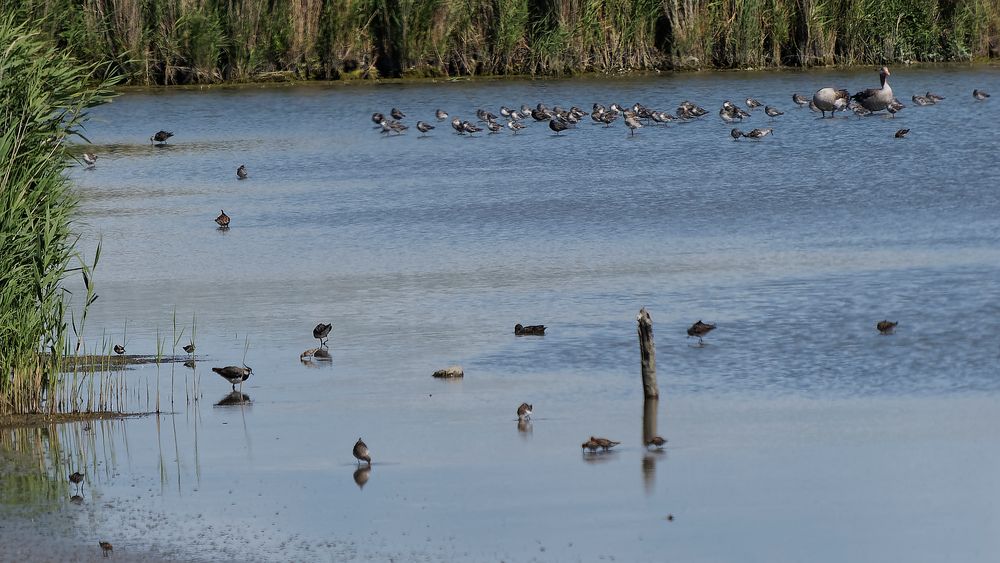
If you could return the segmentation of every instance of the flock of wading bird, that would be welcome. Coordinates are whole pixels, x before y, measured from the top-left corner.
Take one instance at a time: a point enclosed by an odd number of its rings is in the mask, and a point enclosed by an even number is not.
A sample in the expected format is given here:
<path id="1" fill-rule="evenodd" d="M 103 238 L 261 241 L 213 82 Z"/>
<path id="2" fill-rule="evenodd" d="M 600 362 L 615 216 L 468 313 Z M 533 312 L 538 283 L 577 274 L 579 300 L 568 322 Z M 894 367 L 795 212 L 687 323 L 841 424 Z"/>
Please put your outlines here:
<path id="1" fill-rule="evenodd" d="M 500 107 L 499 116 L 482 108 L 476 110 L 476 122 L 450 116 L 445 110 L 437 109 L 435 115 L 437 122 L 450 121 L 451 128 L 459 135 L 472 135 L 487 130 L 491 135 L 509 129 L 514 135 L 526 128 L 529 122 L 546 122 L 556 136 L 575 127 L 586 118 L 587 112 L 576 106 L 566 109 L 556 106 L 550 108 L 541 102 L 533 108 L 524 103 L 520 108 Z M 860 118 L 885 110 L 892 116 L 906 107 L 894 94 L 888 82 L 889 69 L 883 66 L 880 70 L 880 87 L 862 90 L 852 95 L 845 89 L 830 87 L 820 88 L 810 100 L 798 93 L 792 94 L 792 100 L 798 108 L 807 107 L 825 117 L 828 112 L 832 118 L 837 111 L 850 110 Z M 593 103 L 590 120 L 610 128 L 620 117 L 632 136 L 639 129 L 646 126 L 690 121 L 708 115 L 709 111 L 689 101 L 683 101 L 673 113 L 656 110 L 637 103 L 628 108 L 616 103 L 605 106 L 599 103 Z M 751 117 L 754 110 L 763 106 L 765 113 L 772 121 L 785 113 L 772 105 L 765 105 L 751 96 L 745 99 L 747 110 L 726 99 L 719 110 L 719 116 L 725 123 L 737 123 Z M 371 120 L 383 135 L 400 135 L 410 128 L 403 121 L 406 116 L 399 108 L 392 108 L 388 118 L 380 112 L 372 113 Z M 735 141 L 741 138 L 760 139 L 775 131 L 770 126 L 745 132 L 734 127 L 729 134 Z M 918 106 L 934 105 L 945 98 L 928 91 L 925 95 L 912 95 L 913 103 Z M 437 127 L 426 121 L 417 121 L 415 127 L 424 137 Z M 975 100 L 982 101 L 990 97 L 984 90 L 974 89 L 972 95 Z M 895 134 L 896 138 L 904 138 L 910 129 L 899 129 Z"/>

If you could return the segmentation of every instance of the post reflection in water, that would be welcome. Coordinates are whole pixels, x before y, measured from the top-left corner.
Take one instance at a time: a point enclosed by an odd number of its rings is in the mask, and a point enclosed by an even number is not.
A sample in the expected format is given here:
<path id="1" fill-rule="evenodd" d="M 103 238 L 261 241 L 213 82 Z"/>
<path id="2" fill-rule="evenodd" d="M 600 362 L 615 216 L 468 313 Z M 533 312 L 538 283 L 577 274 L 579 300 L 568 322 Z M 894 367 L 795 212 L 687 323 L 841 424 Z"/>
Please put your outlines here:
<path id="1" fill-rule="evenodd" d="M 658 412 L 658 399 L 652 398 L 645 398 L 643 405 L 643 442 L 644 446 L 650 443 L 658 434 L 657 426 Z M 651 494 L 655 491 L 656 455 L 651 452 L 644 455 L 642 461 L 642 468 L 644 488 L 647 495 Z"/>

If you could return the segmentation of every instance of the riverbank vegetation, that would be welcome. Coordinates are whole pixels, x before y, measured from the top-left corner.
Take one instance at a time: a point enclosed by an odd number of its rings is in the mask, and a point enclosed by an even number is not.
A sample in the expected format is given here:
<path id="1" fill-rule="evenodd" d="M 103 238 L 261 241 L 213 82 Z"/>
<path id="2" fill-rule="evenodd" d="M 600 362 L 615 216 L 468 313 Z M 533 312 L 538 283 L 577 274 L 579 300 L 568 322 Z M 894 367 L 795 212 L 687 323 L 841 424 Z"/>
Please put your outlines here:
<path id="1" fill-rule="evenodd" d="M 429 76 L 508 75 L 559 75 L 589 72 L 610 73 L 667 69 L 736 68 L 890 63 L 904 61 L 969 61 L 1000 57 L 1000 4 L 995 0 L 305 0 L 278 3 L 264 0 L 9 0 L 23 19 L 38 23 L 54 41 L 80 60 L 111 63 L 116 72 L 134 84 L 181 84 L 255 80 L 287 76 L 324 79 Z"/>
<path id="2" fill-rule="evenodd" d="M 85 307 L 95 300 L 89 266 L 75 254 L 71 220 L 77 203 L 62 172 L 71 157 L 63 140 L 79 135 L 86 116 L 84 109 L 110 100 L 115 78 L 93 79 L 107 74 L 107 65 L 80 63 L 25 24 L 17 24 L 9 14 L 0 17 L 0 413 L 39 411 L 45 395 L 57 395 L 60 368 L 68 340 L 67 317 L 69 300 L 61 282 L 74 271 L 83 271 L 86 291 L 76 303 Z"/>

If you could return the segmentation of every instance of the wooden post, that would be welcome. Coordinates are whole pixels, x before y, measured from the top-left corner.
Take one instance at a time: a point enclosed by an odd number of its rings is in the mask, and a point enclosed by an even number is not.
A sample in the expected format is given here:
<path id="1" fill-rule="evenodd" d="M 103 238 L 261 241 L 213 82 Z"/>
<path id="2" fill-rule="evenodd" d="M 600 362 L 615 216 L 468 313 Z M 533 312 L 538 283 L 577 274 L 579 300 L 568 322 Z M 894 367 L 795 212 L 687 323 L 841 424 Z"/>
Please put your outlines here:
<path id="1" fill-rule="evenodd" d="M 655 399 L 659 397 L 656 375 L 655 349 L 654 342 L 651 317 L 646 309 L 642 308 L 637 316 L 638 326 L 638 333 L 641 355 L 641 368 L 644 393 L 645 398 L 650 399 Z"/>

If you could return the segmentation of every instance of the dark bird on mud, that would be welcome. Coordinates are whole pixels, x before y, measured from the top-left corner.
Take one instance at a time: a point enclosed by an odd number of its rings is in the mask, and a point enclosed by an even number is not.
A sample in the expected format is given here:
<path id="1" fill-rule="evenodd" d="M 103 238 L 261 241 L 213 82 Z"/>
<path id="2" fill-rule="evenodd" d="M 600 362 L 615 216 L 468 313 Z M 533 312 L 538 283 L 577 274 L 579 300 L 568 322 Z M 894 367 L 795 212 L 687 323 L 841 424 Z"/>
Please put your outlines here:
<path id="1" fill-rule="evenodd" d="M 519 419 L 530 419 L 532 412 L 532 405 L 527 403 L 522 403 L 518 408 L 516 412 Z"/>
<path id="2" fill-rule="evenodd" d="M 321 346 L 326 346 L 329 335 L 332 329 L 332 323 L 327 324 L 319 323 L 314 327 L 313 332 L 313 337 L 319 340 Z"/>
<path id="3" fill-rule="evenodd" d="M 733 128 L 730 133 L 730 134 L 734 141 L 737 141 L 744 136 L 744 133 L 738 128 Z"/>
<path id="4" fill-rule="evenodd" d="M 421 133 L 421 137 L 431 130 L 435 129 L 435 126 L 429 124 L 423 121 L 418 121 L 416 125 L 417 130 Z"/>
<path id="5" fill-rule="evenodd" d="M 592 439 L 590 439 L 582 444 L 582 448 L 590 450 L 591 453 L 595 452 L 601 446 Z"/>
<path id="6" fill-rule="evenodd" d="M 99 541 L 99 545 L 102 551 L 104 557 L 108 557 L 113 551 L 113 546 L 110 542 L 106 541 Z"/>
<path id="7" fill-rule="evenodd" d="M 86 165 L 86 169 L 95 169 L 98 157 L 96 154 L 90 153 L 83 153 L 82 159 Z"/>
<path id="8" fill-rule="evenodd" d="M 772 106 L 766 106 L 764 110 L 766 115 L 772 119 L 779 116 L 783 115 L 785 113 Z"/>
<path id="9" fill-rule="evenodd" d="M 194 352 L 196 348 L 194 343 L 189 343 L 191 344 L 186 345 L 182 348 L 186 353 L 190 354 Z"/>
<path id="10" fill-rule="evenodd" d="M 245 165 L 241 165 L 237 168 L 236 173 L 239 180 L 243 180 L 247 178 L 248 177 L 248 173 Z"/>
<path id="11" fill-rule="evenodd" d="M 161 130 L 150 137 L 151 143 L 166 144 L 167 139 L 173 136 L 173 133 Z"/>
<path id="12" fill-rule="evenodd" d="M 975 100 L 982 101 L 990 97 L 990 94 L 982 90 L 974 89 L 972 95 Z"/>
<path id="13" fill-rule="evenodd" d="M 657 448 L 657 449 L 661 449 L 667 442 L 667 440 L 659 436 L 655 436 L 646 442 L 646 447 L 653 446 Z"/>
<path id="14" fill-rule="evenodd" d="M 114 352 L 119 355 L 123 355 L 126 351 L 124 346 L 120 344 L 115 344 L 113 348 Z"/>
<path id="15" fill-rule="evenodd" d="M 606 451 L 621 443 L 620 442 L 598 437 L 591 436 L 589 441 L 594 443 Z"/>
<path id="16" fill-rule="evenodd" d="M 443 121 L 447 119 L 448 119 L 449 115 L 448 113 L 440 109 L 437 109 L 435 114 L 438 121 Z"/>
<path id="17" fill-rule="evenodd" d="M 765 137 L 773 132 L 773 128 L 755 128 L 744 135 L 747 137 L 753 139 L 759 139 Z"/>
<path id="18" fill-rule="evenodd" d="M 519 323 L 514 326 L 514 333 L 516 336 L 533 335 L 544 335 L 546 327 L 543 325 L 535 325 L 523 326 Z"/>
<path id="19" fill-rule="evenodd" d="M 910 129 L 904 128 L 896 131 L 894 137 L 900 139 L 905 137 L 910 131 Z"/>
<path id="20" fill-rule="evenodd" d="M 215 222 L 219 225 L 220 228 L 228 228 L 230 224 L 230 217 L 226 214 L 225 214 L 224 210 L 220 210 L 221 212 L 219 216 L 215 218 Z"/>
<path id="21" fill-rule="evenodd" d="M 253 374 L 252 369 L 244 363 L 243 367 L 238 366 L 214 367 L 213 366 L 212 371 L 218 374 L 232 384 L 232 390 L 235 392 L 237 383 L 241 385 L 245 381 Z"/>
<path id="22" fill-rule="evenodd" d="M 353 452 L 354 457 L 358 460 L 358 465 L 361 461 L 365 461 L 370 467 L 371 463 L 370 453 L 366 444 L 365 444 L 360 437 L 354 446 Z"/>
<path id="23" fill-rule="evenodd" d="M 70 482 L 74 484 L 74 485 L 78 485 L 84 481 L 85 475 L 79 472 L 75 472 L 70 474 L 68 478 Z"/>
<path id="24" fill-rule="evenodd" d="M 716 328 L 717 325 L 705 323 L 699 320 L 691 326 L 687 331 L 688 337 L 697 337 L 699 340 L 699 345 L 703 345 L 703 337 Z"/>
<path id="25" fill-rule="evenodd" d="M 810 100 L 801 95 L 797 93 L 793 93 L 792 98 L 793 102 L 800 108 L 804 106 L 808 105 Z"/>
<path id="26" fill-rule="evenodd" d="M 876 326 L 877 330 L 882 334 L 893 334 L 894 330 L 899 323 L 886 320 L 881 320 L 883 321 L 878 322 Z"/>
<path id="27" fill-rule="evenodd" d="M 392 118 L 396 120 L 400 120 L 404 118 L 405 114 L 397 108 L 393 107 L 390 113 L 390 114 Z"/>
<path id="28" fill-rule="evenodd" d="M 557 135 L 564 131 L 568 128 L 567 124 L 557 119 L 551 119 L 548 124 L 550 129 Z"/>

